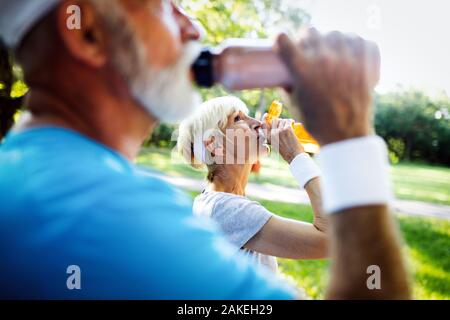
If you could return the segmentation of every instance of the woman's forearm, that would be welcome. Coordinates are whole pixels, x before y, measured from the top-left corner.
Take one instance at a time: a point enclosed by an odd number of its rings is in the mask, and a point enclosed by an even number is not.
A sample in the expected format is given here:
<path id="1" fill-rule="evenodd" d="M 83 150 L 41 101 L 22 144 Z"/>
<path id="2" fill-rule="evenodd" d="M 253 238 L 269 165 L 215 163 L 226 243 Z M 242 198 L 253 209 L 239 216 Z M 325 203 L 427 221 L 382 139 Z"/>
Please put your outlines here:
<path id="1" fill-rule="evenodd" d="M 314 218 L 313 225 L 319 230 L 323 232 L 327 232 L 328 227 L 328 223 L 322 207 L 322 201 L 320 185 L 320 179 L 321 178 L 317 177 L 312 179 L 305 185 L 305 189 L 307 193 L 310 200 L 313 211 Z"/>
<path id="2" fill-rule="evenodd" d="M 328 224 L 322 208 L 322 202 L 319 178 L 313 178 L 304 186 L 309 196 L 314 216 L 313 224 L 279 217 L 275 215 L 270 219 L 256 235 L 245 244 L 245 248 L 254 251 L 278 257 L 293 259 L 320 259 L 328 257 Z"/>
<path id="3" fill-rule="evenodd" d="M 298 182 L 299 186 L 304 188 L 306 191 L 310 200 L 314 215 L 314 220 L 313 224 L 317 230 L 325 232 L 327 228 L 327 224 L 322 207 L 322 199 L 320 181 L 321 170 L 306 152 L 299 152 L 289 163 L 289 167 L 294 179 Z M 296 141 L 299 146 L 301 145 Z"/>

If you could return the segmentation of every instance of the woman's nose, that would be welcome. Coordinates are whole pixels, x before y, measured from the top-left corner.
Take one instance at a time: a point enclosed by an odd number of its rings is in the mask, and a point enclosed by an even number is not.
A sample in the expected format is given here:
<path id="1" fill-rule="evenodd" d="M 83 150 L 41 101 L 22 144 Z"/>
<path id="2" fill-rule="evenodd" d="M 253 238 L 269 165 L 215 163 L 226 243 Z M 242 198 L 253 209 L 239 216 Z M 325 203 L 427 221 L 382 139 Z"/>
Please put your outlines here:
<path id="1" fill-rule="evenodd" d="M 251 128 L 256 131 L 257 131 L 261 128 L 262 124 L 262 122 L 256 119 L 252 119 L 252 121 Z"/>

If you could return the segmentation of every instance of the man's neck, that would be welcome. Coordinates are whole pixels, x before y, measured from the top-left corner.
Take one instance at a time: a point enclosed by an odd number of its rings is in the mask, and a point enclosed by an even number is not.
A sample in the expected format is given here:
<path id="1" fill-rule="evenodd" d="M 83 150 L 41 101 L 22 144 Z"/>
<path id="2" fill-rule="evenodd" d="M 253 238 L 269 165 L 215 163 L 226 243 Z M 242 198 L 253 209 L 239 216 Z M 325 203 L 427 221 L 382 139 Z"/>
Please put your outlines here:
<path id="1" fill-rule="evenodd" d="M 210 186 L 211 190 L 219 192 L 225 192 L 243 196 L 247 193 L 245 191 L 248 181 L 248 180 L 252 165 L 246 164 L 229 164 L 227 165 L 223 165 L 222 170 L 218 174 L 214 176 L 214 179 Z"/>
<path id="2" fill-rule="evenodd" d="M 71 129 L 89 137 L 101 143 L 118 152 L 130 160 L 135 160 L 142 143 L 150 134 L 157 122 L 140 107 L 128 102 L 114 100 L 109 97 L 98 96 L 94 97 L 84 96 L 77 97 L 76 102 L 64 98 L 45 90 L 30 89 L 27 106 L 31 114 L 29 118 L 21 122 L 15 130 L 44 126 L 56 126 Z"/>

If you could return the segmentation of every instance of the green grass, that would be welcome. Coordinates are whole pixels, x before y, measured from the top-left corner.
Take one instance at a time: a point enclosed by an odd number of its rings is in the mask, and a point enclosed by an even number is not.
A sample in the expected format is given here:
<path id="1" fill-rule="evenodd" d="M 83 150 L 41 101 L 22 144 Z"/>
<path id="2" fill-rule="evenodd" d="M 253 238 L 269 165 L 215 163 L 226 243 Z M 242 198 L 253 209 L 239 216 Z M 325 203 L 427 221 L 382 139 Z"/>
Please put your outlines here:
<path id="1" fill-rule="evenodd" d="M 415 299 L 450 299 L 450 222 L 431 218 L 408 217 L 400 214 L 396 219 L 403 237 L 405 254 L 412 277 L 413 285 L 413 295 Z M 325 290 L 328 279 L 328 261 L 299 261 L 283 259 L 279 259 L 282 272 L 294 278 L 299 286 L 303 287 L 310 296 L 316 299 L 320 299 L 324 297 Z M 311 222 L 313 215 L 310 207 L 260 200 L 266 208 L 282 216 L 295 219 Z"/>
<path id="2" fill-rule="evenodd" d="M 177 152 L 172 152 L 172 150 L 165 148 L 147 148 L 142 150 L 138 158 L 137 163 L 146 166 L 151 167 L 164 173 L 169 175 L 183 177 L 187 177 L 199 179 L 203 179 L 206 173 L 203 171 L 194 169 L 185 163 Z"/>
<path id="3" fill-rule="evenodd" d="M 415 299 L 450 299 L 450 221 L 440 220 L 432 218 L 413 217 L 398 215 L 396 217 L 404 242 L 404 250 L 413 282 L 413 295 Z M 439 167 L 420 164 L 400 164 L 392 167 L 391 173 L 397 195 L 400 198 L 439 203 L 450 205 L 450 168 Z M 289 276 L 314 299 L 323 299 L 328 279 L 328 260 L 300 261 L 284 259 L 279 259 L 280 269 L 283 273 Z M 138 160 L 142 164 L 153 167 L 167 174 L 200 179 L 204 178 L 205 172 L 195 170 L 186 165 L 177 154 L 171 155 L 170 150 L 151 148 L 143 151 Z M 296 187 L 296 183 L 292 178 L 285 163 L 273 156 L 263 160 L 263 168 L 259 177 L 252 176 L 250 180 L 262 183 L 269 183 Z M 311 222 L 313 217 L 310 206 L 304 206 L 260 200 L 266 208 L 281 216 Z M 198 192 L 190 192 L 191 196 L 195 196 Z"/>
<path id="4" fill-rule="evenodd" d="M 429 300 L 427 299 L 446 300 L 450 299 L 450 222 L 432 218 L 412 217 L 397 215 L 396 219 L 404 240 L 403 248 L 411 276 L 414 299 Z M 329 278 L 328 268 L 330 263 L 326 260 L 307 260 L 301 261 L 285 259 L 278 259 L 281 272 L 293 279 L 297 285 L 304 289 L 306 293 L 314 299 L 323 299 Z M 310 206 L 281 203 L 263 200 L 257 200 L 269 210 L 281 216 L 308 222 L 312 222 L 313 216 Z M 194 197 L 198 192 L 189 192 Z"/>
<path id="5" fill-rule="evenodd" d="M 391 175 L 395 190 L 396 196 L 401 199 L 415 200 L 441 204 L 450 205 L 450 168 L 446 167 L 434 166 L 423 164 L 401 163 L 391 167 Z M 147 166 L 153 167 L 167 174 L 201 179 L 205 178 L 205 172 L 196 170 L 185 164 L 176 152 L 172 155 L 169 149 L 148 148 L 144 150 L 138 158 L 138 162 Z M 261 172 L 259 176 L 251 175 L 250 181 L 261 183 L 274 184 L 291 187 L 297 187 L 297 184 L 291 175 L 285 162 L 279 159 L 278 155 L 275 154 L 270 157 L 263 159 Z"/>
<path id="6" fill-rule="evenodd" d="M 414 276 L 414 282 L 413 292 L 415 297 L 421 299 L 450 299 L 450 222 L 436 219 L 414 218 L 402 216 L 398 218 L 400 228 L 406 244 L 406 251 L 409 258 L 409 264 Z"/>
<path id="7" fill-rule="evenodd" d="M 391 176 L 394 184 L 397 197 L 402 199 L 406 199 L 450 205 L 450 167 L 431 166 L 425 164 L 401 163 L 392 167 Z"/>

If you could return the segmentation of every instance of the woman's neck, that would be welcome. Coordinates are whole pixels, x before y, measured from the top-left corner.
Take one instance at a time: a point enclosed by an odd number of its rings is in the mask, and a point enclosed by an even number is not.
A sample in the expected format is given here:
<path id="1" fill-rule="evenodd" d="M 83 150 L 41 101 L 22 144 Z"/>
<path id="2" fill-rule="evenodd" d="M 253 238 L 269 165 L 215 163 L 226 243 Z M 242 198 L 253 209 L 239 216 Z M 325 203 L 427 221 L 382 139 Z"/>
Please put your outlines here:
<path id="1" fill-rule="evenodd" d="M 213 179 L 209 186 L 210 190 L 218 192 L 223 192 L 230 193 L 238 195 L 245 196 L 245 191 L 252 165 L 246 164 L 230 164 L 228 165 L 223 165 Z"/>

